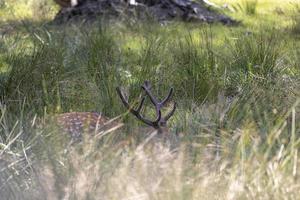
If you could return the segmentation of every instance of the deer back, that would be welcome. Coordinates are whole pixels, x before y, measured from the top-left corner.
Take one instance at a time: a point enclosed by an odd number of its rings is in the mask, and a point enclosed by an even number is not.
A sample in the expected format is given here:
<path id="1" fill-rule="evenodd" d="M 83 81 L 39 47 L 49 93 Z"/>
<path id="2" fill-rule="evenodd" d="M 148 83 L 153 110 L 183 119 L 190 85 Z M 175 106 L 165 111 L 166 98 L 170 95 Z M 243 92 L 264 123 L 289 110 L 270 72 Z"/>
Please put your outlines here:
<path id="1" fill-rule="evenodd" d="M 64 130 L 63 131 L 68 133 L 71 135 L 72 139 L 79 139 L 81 138 L 83 133 L 98 134 L 100 134 L 106 131 L 108 131 L 115 128 L 118 128 L 123 125 L 123 124 L 117 121 L 118 120 L 111 119 L 102 115 L 101 113 L 93 112 L 72 112 L 68 113 L 63 113 L 56 116 L 55 118 L 58 125 L 60 127 Z"/>

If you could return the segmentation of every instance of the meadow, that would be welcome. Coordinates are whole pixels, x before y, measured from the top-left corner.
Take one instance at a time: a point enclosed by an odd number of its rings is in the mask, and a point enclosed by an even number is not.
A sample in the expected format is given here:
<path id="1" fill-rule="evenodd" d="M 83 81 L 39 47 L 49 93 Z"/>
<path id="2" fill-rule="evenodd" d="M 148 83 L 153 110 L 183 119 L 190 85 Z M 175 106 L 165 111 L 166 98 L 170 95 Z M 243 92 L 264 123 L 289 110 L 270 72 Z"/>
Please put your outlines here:
<path id="1" fill-rule="evenodd" d="M 216 24 L 172 22 L 164 25 L 154 22 L 143 22 L 135 20 L 103 21 L 93 24 L 82 24 L 54 25 L 50 23 L 58 9 L 54 3 L 44 0 L 5 0 L 0 5 L 0 199 L 152 199 L 235 199 L 299 199 L 300 191 L 299 170 L 300 125 L 299 121 L 300 85 L 300 5 L 297 1 L 261 0 L 218 0 L 212 1 L 222 7 L 220 11 L 240 21 L 240 25 L 228 26 Z M 162 145 L 151 145 L 149 134 L 141 131 L 144 125 L 129 114 L 121 103 L 115 88 L 122 85 L 130 95 L 130 99 L 137 99 L 140 93 L 140 84 L 149 79 L 157 96 L 164 96 L 171 86 L 176 91 L 173 98 L 177 103 L 177 110 L 168 124 L 170 133 L 178 136 L 180 143 L 174 150 Z M 99 137 L 85 136 L 83 142 L 69 146 L 69 139 L 50 119 L 57 114 L 72 111 L 100 112 L 109 118 L 119 117 L 124 124 L 122 128 Z M 153 112 L 148 101 L 146 113 L 152 117 Z"/>

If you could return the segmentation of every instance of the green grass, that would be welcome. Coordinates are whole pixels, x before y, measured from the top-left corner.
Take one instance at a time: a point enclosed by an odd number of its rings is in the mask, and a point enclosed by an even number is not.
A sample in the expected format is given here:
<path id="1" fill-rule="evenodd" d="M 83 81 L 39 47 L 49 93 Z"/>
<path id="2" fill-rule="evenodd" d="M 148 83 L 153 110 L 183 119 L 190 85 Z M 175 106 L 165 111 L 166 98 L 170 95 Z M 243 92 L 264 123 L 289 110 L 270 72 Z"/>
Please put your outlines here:
<path id="1" fill-rule="evenodd" d="M 245 11 L 225 12 L 243 21 L 238 27 L 226 27 L 219 25 L 173 23 L 163 27 L 158 24 L 137 22 L 133 24 L 114 22 L 109 24 L 53 26 L 47 24 L 51 14 L 42 19 L 32 14 L 35 8 L 24 1 L 17 5 L 10 0 L 6 6 L 0 9 L 1 21 L 0 40 L 0 194 L 8 199 L 52 199 L 130 199 L 297 199 L 299 195 L 299 108 L 299 74 L 300 70 L 299 35 L 295 29 L 297 22 L 293 14 L 293 7 L 284 3 L 281 14 L 269 1 L 258 1 L 254 11 L 249 15 Z M 174 100 L 179 104 L 175 116 L 170 119 L 169 127 L 171 134 L 180 136 L 180 144 L 175 151 L 154 139 L 147 141 L 149 134 L 135 118 L 127 114 L 115 91 L 116 86 L 124 86 L 129 92 L 130 100 L 134 101 L 140 94 L 140 86 L 146 79 L 151 81 L 155 95 L 164 96 L 172 85 L 175 90 Z M 125 124 L 123 128 L 95 138 L 84 136 L 84 142 L 70 147 L 68 137 L 57 128 L 52 118 L 56 114 L 70 111 L 97 111 L 108 117 L 120 116 Z M 147 114 L 153 114 L 147 101 Z M 45 10 L 58 9 L 50 5 Z M 231 1 L 232 6 L 242 2 Z M 28 9 L 19 11 L 22 6 Z M 13 9 L 15 15 L 9 15 Z M 215 1 L 221 5 L 223 1 Z"/>
<path id="2" fill-rule="evenodd" d="M 233 6 L 234 11 L 238 12 L 242 12 L 246 14 L 247 15 L 252 15 L 256 14 L 256 12 L 258 1 L 256 0 L 247 0 L 243 1 L 241 3 L 237 3 L 237 5 Z"/>
<path id="3" fill-rule="evenodd" d="M 300 10 L 300 5 L 298 4 L 294 4 L 294 11 L 292 15 L 293 15 L 293 19 L 292 30 L 295 34 L 299 34 L 300 32 L 300 20 L 299 16 Z"/>

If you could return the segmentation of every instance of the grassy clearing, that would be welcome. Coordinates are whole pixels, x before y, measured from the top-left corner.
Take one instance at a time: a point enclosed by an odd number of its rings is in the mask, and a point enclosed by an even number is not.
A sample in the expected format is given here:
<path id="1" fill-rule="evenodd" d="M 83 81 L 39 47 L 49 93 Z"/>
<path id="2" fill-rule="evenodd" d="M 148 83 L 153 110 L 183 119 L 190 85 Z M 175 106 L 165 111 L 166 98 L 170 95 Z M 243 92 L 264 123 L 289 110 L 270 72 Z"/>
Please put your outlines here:
<path id="1" fill-rule="evenodd" d="M 269 7 L 268 1 L 258 1 L 256 12 L 249 16 L 243 10 L 230 14 L 244 20 L 243 25 L 236 27 L 224 27 L 220 25 L 206 25 L 174 23 L 163 27 L 154 23 L 102 23 L 92 26 L 73 25 L 62 27 L 45 25 L 45 21 L 32 17 L 32 9 L 25 10 L 30 14 L 16 12 L 16 16 L 8 16 L 8 8 L 1 9 L 0 13 L 7 17 L 0 22 L 12 29 L 1 29 L 0 54 L 0 193 L 8 199 L 116 199 L 297 199 L 299 195 L 299 104 L 299 75 L 300 69 L 299 38 L 294 26 L 296 21 L 289 6 L 283 8 L 283 15 L 273 11 L 276 7 Z M 171 132 L 180 136 L 180 147 L 171 150 L 165 144 L 144 140 L 149 136 L 132 116 L 124 115 L 125 128 L 94 139 L 86 137 L 83 143 L 67 149 L 69 138 L 64 135 L 51 122 L 43 123 L 55 114 L 72 111 L 98 111 L 111 118 L 126 113 L 115 92 L 115 87 L 119 85 L 126 86 L 132 100 L 139 95 L 139 87 L 145 80 L 151 80 L 156 95 L 163 96 L 170 86 L 174 86 L 178 109 L 169 124 Z M 21 6 L 28 6 L 25 2 L 9 8 L 15 11 Z M 28 19 L 20 23 L 22 16 Z M 260 17 L 266 17 L 264 22 Z"/>

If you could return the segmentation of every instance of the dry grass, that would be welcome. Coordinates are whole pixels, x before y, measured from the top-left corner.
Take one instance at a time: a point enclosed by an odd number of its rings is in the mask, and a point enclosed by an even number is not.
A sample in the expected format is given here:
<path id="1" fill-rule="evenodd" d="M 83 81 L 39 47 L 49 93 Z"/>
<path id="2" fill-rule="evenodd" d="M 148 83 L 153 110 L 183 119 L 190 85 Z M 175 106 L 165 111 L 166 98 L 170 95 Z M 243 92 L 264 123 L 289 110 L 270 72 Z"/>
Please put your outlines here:
<path id="1" fill-rule="evenodd" d="M 107 143 L 99 145 L 99 141 L 89 139 L 70 150 L 67 154 L 63 154 L 56 160 L 40 167 L 39 179 L 43 186 L 43 194 L 47 195 L 48 199 L 92 199 L 127 200 L 131 199 L 144 200 L 160 199 L 164 200 L 185 199 L 235 199 L 296 199 L 299 195 L 300 183 L 298 179 L 299 172 L 298 165 L 300 161 L 298 157 L 298 150 L 289 145 L 282 145 L 275 154 L 262 153 L 258 140 L 250 137 L 256 130 L 250 125 L 234 135 L 238 144 L 234 152 L 226 146 L 222 147 L 221 157 L 216 160 L 214 156 L 214 150 L 209 147 L 213 145 L 205 145 L 183 142 L 175 149 L 163 143 L 157 141 L 153 142 L 155 138 L 148 138 L 139 145 L 131 145 L 127 142 Z"/>
<path id="2" fill-rule="evenodd" d="M 58 183 L 55 176 L 46 167 L 43 176 L 48 177 L 42 182 L 48 184 L 45 191 L 49 199 L 86 199 L 146 199 L 211 199 L 296 199 L 299 194 L 300 185 L 294 175 L 282 169 L 282 161 L 274 158 L 267 162 L 261 160 L 261 158 L 254 158 L 236 163 L 231 166 L 225 161 L 208 166 L 204 157 L 198 160 L 194 163 L 184 148 L 175 153 L 170 152 L 165 147 L 157 147 L 151 150 L 140 149 L 130 152 L 125 153 L 114 161 L 119 163 L 116 167 L 109 170 L 104 166 L 100 159 L 92 161 L 83 156 L 72 155 L 71 164 L 73 169 L 73 173 L 65 183 Z M 64 186 L 58 190 L 53 190 L 55 183 Z"/>
<path id="3" fill-rule="evenodd" d="M 135 199 L 139 200 L 216 199 L 232 200 L 241 199 L 298 199 L 300 189 L 299 172 L 299 166 L 300 160 L 298 155 L 300 139 L 296 137 L 297 131 L 296 109 L 299 104 L 298 100 L 281 119 L 270 130 L 263 142 L 258 129 L 254 122 L 250 121 L 234 131 L 222 130 L 219 144 L 215 139 L 199 140 L 195 137 L 191 141 L 181 137 L 181 144 L 170 145 L 171 140 L 160 140 L 155 133 L 146 134 L 145 138 L 138 142 L 136 135 L 144 134 L 146 130 L 139 129 L 130 137 L 124 129 L 115 130 L 100 137 L 85 135 L 82 142 L 68 146 L 68 141 L 59 130 L 48 128 L 40 128 L 36 130 L 36 143 L 24 148 L 22 152 L 14 152 L 14 156 L 8 155 L 17 143 L 21 134 L 16 134 L 14 142 L 4 149 L 0 149 L 1 169 L 0 178 L 6 182 L 1 187 L 2 195 L 10 199 L 45 199 L 54 200 L 63 199 L 128 200 Z M 203 107 L 201 115 L 206 112 L 215 113 L 223 110 L 219 104 Z M 35 153 L 34 157 L 26 153 L 30 148 Z M 280 142 L 282 137 L 289 140 L 288 142 Z M 288 128 L 289 135 L 282 136 Z M 217 143 L 220 151 L 216 157 Z"/>

